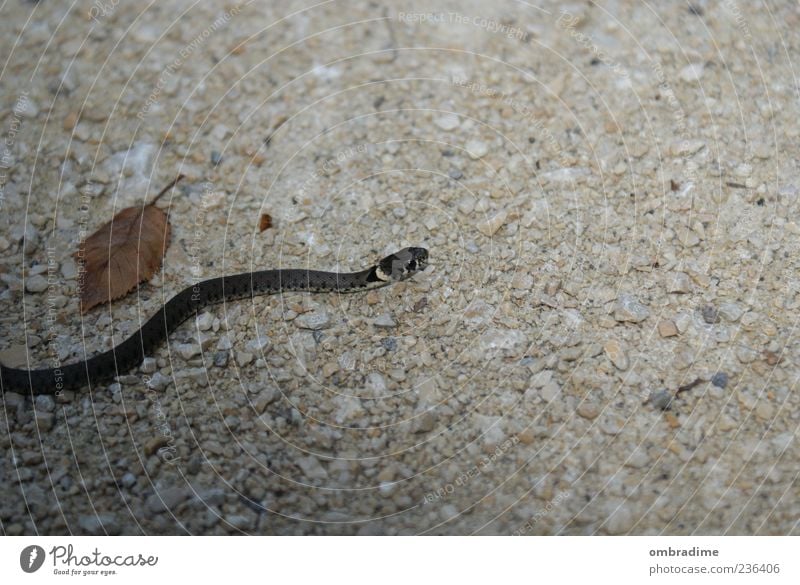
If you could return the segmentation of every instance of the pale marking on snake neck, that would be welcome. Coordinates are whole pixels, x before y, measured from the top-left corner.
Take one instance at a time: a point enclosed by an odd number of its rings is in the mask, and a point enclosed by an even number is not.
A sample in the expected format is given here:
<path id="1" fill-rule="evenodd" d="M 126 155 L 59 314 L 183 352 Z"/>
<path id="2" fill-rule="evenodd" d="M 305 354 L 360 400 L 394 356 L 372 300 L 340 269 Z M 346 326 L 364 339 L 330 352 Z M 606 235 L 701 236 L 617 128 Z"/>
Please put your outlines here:
<path id="1" fill-rule="evenodd" d="M 391 280 L 391 277 L 388 275 L 378 266 L 375 271 L 376 277 L 385 282 Z"/>

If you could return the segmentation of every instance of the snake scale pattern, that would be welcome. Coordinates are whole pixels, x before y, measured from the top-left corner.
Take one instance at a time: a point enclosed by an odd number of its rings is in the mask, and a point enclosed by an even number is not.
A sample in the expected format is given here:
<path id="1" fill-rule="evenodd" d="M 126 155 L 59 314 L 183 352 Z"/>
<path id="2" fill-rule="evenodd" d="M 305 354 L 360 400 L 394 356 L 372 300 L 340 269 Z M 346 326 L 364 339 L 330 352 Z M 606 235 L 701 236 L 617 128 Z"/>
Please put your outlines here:
<path id="1" fill-rule="evenodd" d="M 136 332 L 114 348 L 85 360 L 59 367 L 28 370 L 0 366 L 0 384 L 3 392 L 12 391 L 24 394 L 57 394 L 64 390 L 96 385 L 132 370 L 166 340 L 169 335 L 185 321 L 209 305 L 262 295 L 297 291 L 306 292 L 351 293 L 377 288 L 409 278 L 427 266 L 428 252 L 425 248 L 410 247 L 388 256 L 373 266 L 359 272 L 343 273 L 298 269 L 274 269 L 220 277 L 200 282 L 183 290 L 168 301 Z"/>

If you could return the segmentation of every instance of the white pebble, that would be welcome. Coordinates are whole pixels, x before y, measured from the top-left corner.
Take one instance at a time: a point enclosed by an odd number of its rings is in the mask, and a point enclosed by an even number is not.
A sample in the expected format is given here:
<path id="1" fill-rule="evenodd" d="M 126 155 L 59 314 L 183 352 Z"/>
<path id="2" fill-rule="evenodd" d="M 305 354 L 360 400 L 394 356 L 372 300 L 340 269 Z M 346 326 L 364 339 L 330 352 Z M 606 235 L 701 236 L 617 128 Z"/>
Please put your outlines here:
<path id="1" fill-rule="evenodd" d="M 687 274 L 683 272 L 675 272 L 667 275 L 667 292 L 672 293 L 690 293 L 692 290 L 691 280 Z"/>
<path id="2" fill-rule="evenodd" d="M 172 382 L 172 378 L 164 375 L 157 371 L 150 379 L 147 383 L 148 388 L 159 391 L 163 390 Z"/>
<path id="3" fill-rule="evenodd" d="M 309 479 L 316 479 L 323 480 L 328 478 L 328 474 L 317 458 L 310 456 L 298 459 L 297 463 L 305 475 Z"/>
<path id="4" fill-rule="evenodd" d="M 225 201 L 227 194 L 223 191 L 213 191 L 210 193 L 206 193 L 203 197 L 203 201 L 202 203 L 203 209 L 216 209 L 220 208 Z"/>
<path id="5" fill-rule="evenodd" d="M 488 237 L 490 237 L 496 233 L 499 229 L 507 220 L 507 211 L 500 211 L 490 218 L 481 222 L 476 226 L 479 232 Z"/>
<path id="6" fill-rule="evenodd" d="M 470 157 L 475 160 L 484 157 L 488 152 L 488 146 L 483 142 L 479 140 L 471 140 L 466 143 L 466 148 L 468 152 Z"/>
<path id="7" fill-rule="evenodd" d="M 372 372 L 367 376 L 366 385 L 367 389 L 371 390 L 376 397 L 384 395 L 387 389 L 387 384 L 383 375 L 378 372 Z"/>
<path id="8" fill-rule="evenodd" d="M 28 292 L 35 293 L 39 293 L 44 291 L 48 289 L 48 284 L 47 279 L 43 276 L 39 274 L 31 277 L 26 280 L 25 287 Z"/>
<path id="9" fill-rule="evenodd" d="M 456 128 L 460 125 L 460 120 L 458 116 L 454 114 L 446 114 L 436 119 L 435 124 L 440 128 L 444 130 L 448 131 L 452 130 Z"/>
<path id="10" fill-rule="evenodd" d="M 29 97 L 24 99 L 21 99 L 16 102 L 13 109 L 14 114 L 20 117 L 29 118 L 34 118 L 39 114 L 39 109 L 35 102 L 33 102 Z"/>
<path id="11" fill-rule="evenodd" d="M 543 181 L 556 183 L 573 182 L 590 175 L 591 173 L 589 169 L 582 167 L 565 167 L 546 172 L 545 172 L 540 175 Z"/>
<path id="12" fill-rule="evenodd" d="M 185 360 L 189 360 L 196 356 L 200 354 L 201 350 L 199 345 L 188 343 L 190 344 L 175 344 L 174 347 L 177 354 L 181 356 Z"/>
<path id="13" fill-rule="evenodd" d="M 75 262 L 72 258 L 67 258 L 62 262 L 60 267 L 62 276 L 66 279 L 69 280 L 76 278 L 78 271 L 77 266 Z"/>
<path id="14" fill-rule="evenodd" d="M 724 302 L 719 305 L 718 312 L 720 316 L 731 322 L 735 322 L 739 320 L 742 316 L 744 312 L 737 304 L 730 302 Z"/>
<path id="15" fill-rule="evenodd" d="M 374 319 L 373 324 L 376 327 L 387 328 L 391 328 L 396 327 L 397 324 L 389 313 L 385 313 Z"/>
<path id="16" fill-rule="evenodd" d="M 212 327 L 214 319 L 214 315 L 208 312 L 204 312 L 196 318 L 196 322 L 197 326 L 200 331 L 207 331 Z"/>
<path id="17" fill-rule="evenodd" d="M 643 321 L 649 317 L 650 313 L 648 308 L 631 295 L 627 294 L 621 294 L 615 307 L 614 316 L 615 320 L 619 322 L 639 322 Z"/>
<path id="18" fill-rule="evenodd" d="M 151 374 L 155 372 L 157 368 L 157 363 L 155 358 L 149 357 L 145 357 L 143 360 L 140 368 L 143 373 Z"/>
<path id="19" fill-rule="evenodd" d="M 512 353 L 519 352 L 525 349 L 527 345 L 527 339 L 525 335 L 522 331 L 515 329 L 490 328 L 482 334 L 479 341 L 478 348 L 482 355 L 492 352 L 505 352 Z"/>
<path id="20" fill-rule="evenodd" d="M 692 82 L 697 81 L 703 76 L 704 70 L 704 63 L 694 63 L 686 66 L 680 71 L 679 75 L 682 80 L 688 82 Z"/>
<path id="21" fill-rule="evenodd" d="M 607 356 L 617 369 L 624 371 L 628 369 L 629 365 L 629 359 L 622 345 L 616 339 L 611 339 L 606 342 L 604 346 L 604 350 Z"/>
<path id="22" fill-rule="evenodd" d="M 252 353 L 259 354 L 269 349 L 271 345 L 271 339 L 267 336 L 261 336 L 253 340 L 247 342 L 246 347 L 247 351 Z"/>
<path id="23" fill-rule="evenodd" d="M 314 312 L 306 313 L 300 316 L 294 321 L 298 323 L 298 326 L 305 329 L 318 330 L 324 329 L 331 326 L 331 322 L 330 315 L 325 311 L 318 312 Z"/>

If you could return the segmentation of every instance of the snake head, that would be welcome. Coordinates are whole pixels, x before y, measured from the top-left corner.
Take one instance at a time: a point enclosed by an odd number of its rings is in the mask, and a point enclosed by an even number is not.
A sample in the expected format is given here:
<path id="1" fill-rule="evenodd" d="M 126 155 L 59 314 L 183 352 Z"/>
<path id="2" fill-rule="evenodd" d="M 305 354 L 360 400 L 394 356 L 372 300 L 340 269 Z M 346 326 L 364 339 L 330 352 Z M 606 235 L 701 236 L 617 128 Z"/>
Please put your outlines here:
<path id="1" fill-rule="evenodd" d="M 381 280 L 386 282 L 391 281 L 399 281 L 407 279 L 426 268 L 428 260 L 428 249 L 417 247 L 407 247 L 381 260 L 378 264 L 375 270 L 375 275 Z"/>

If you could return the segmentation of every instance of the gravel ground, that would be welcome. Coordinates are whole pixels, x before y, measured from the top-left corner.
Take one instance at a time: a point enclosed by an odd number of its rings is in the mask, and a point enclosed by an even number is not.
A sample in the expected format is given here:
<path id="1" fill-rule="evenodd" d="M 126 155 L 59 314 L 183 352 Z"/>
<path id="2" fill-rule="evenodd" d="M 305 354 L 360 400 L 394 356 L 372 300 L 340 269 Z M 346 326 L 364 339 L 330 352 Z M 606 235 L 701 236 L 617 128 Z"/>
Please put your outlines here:
<path id="1" fill-rule="evenodd" d="M 54 3 L 7 2 L 1 18 L 2 224 L 0 239 L 0 302 L 4 364 L 39 366 L 97 353 L 131 333 L 168 298 L 197 279 L 273 266 L 357 270 L 408 244 L 429 247 L 433 265 L 411 281 L 358 296 L 287 294 L 213 307 L 181 328 L 157 354 L 113 384 L 51 398 L 4 393 L 0 431 L 0 525 L 4 534 L 474 534 L 800 534 L 798 345 L 797 339 L 800 158 L 796 72 L 800 10 L 793 2 L 592 3 L 430 2 L 391 7 L 386 3 L 139 3 L 97 1 L 74 10 Z M 121 209 L 152 197 L 179 172 L 187 177 L 161 204 L 170 210 L 173 237 L 161 273 L 124 299 L 79 316 L 76 292 L 79 273 L 71 254 L 81 240 Z M 273 216 L 273 228 L 258 230 L 263 213 Z"/>

